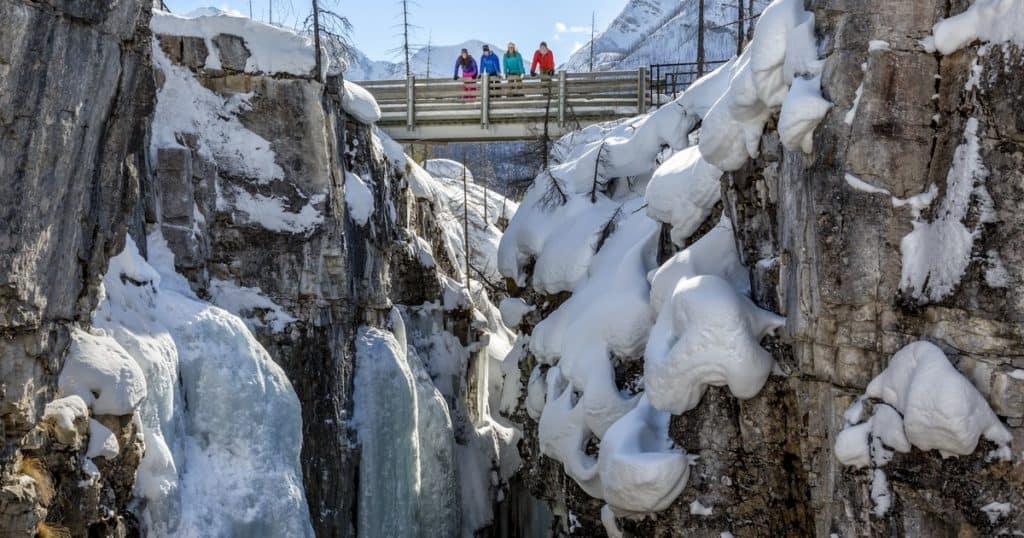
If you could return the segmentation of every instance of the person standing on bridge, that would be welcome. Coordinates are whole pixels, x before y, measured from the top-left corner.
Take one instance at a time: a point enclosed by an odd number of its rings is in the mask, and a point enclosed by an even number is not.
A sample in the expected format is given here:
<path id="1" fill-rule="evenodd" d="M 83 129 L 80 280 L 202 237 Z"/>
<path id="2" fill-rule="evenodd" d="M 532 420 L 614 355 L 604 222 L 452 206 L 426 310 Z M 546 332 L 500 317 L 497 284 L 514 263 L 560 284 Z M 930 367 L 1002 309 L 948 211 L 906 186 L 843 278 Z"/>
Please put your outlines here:
<path id="1" fill-rule="evenodd" d="M 515 97 L 522 96 L 522 80 L 525 73 L 525 66 L 522 56 L 518 51 L 515 43 L 510 42 L 507 47 L 503 60 L 503 66 L 508 86 L 507 91 L 509 96 Z"/>
<path id="2" fill-rule="evenodd" d="M 480 62 L 480 67 L 481 75 L 487 75 L 491 95 L 497 96 L 498 92 L 494 91 L 500 88 L 501 71 L 500 58 L 490 50 L 489 45 L 483 45 L 482 54 Z"/>
<path id="3" fill-rule="evenodd" d="M 547 79 L 553 76 L 555 72 L 555 61 L 553 53 L 548 47 L 546 42 L 541 42 L 538 50 L 535 52 L 531 66 L 531 76 L 536 77 L 538 64 L 540 68 L 540 74 L 543 79 Z"/>
<path id="4" fill-rule="evenodd" d="M 471 100 L 475 99 L 476 89 L 476 84 L 475 80 L 478 76 L 479 71 L 476 60 L 470 54 L 467 49 L 463 48 L 455 64 L 453 80 L 459 80 L 460 70 L 464 83 L 464 100 Z"/>

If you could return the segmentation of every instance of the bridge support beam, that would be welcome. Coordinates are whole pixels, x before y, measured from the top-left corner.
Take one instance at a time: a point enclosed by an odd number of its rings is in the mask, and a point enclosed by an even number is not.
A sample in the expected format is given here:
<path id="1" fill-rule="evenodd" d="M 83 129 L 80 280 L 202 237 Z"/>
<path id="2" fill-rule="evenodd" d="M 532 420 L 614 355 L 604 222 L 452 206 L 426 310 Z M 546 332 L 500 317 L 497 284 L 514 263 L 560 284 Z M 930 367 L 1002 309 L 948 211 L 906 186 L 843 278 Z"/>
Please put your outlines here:
<path id="1" fill-rule="evenodd" d="M 406 106 L 407 112 L 406 125 L 408 130 L 411 131 L 415 130 L 416 125 L 415 108 L 415 76 L 409 76 L 407 80 L 406 94 Z"/>
<path id="2" fill-rule="evenodd" d="M 639 67 L 637 75 L 637 96 L 638 102 L 637 101 L 638 116 L 647 113 L 647 105 L 646 101 L 647 93 L 646 88 L 647 76 L 645 67 Z"/>
<path id="3" fill-rule="evenodd" d="M 566 72 L 563 70 L 558 73 L 558 87 L 559 91 L 558 110 L 558 122 L 560 126 L 564 126 L 566 122 L 567 87 L 566 82 Z"/>
<path id="4" fill-rule="evenodd" d="M 484 72 L 482 79 L 481 123 L 482 128 L 485 129 L 489 126 L 490 101 L 490 75 Z"/>

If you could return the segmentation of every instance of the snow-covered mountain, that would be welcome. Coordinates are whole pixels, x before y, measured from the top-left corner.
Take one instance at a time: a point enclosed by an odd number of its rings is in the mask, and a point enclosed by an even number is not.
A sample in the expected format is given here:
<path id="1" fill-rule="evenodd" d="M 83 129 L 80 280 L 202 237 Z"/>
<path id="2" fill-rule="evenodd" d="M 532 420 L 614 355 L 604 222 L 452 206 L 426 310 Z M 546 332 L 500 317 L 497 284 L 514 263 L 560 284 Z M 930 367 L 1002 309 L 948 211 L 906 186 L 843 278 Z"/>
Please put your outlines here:
<path id="1" fill-rule="evenodd" d="M 474 39 L 452 45 L 436 45 L 428 47 L 424 46 L 412 55 L 411 62 L 414 75 L 418 77 L 443 78 L 451 76 L 454 63 L 462 48 L 468 49 L 473 56 L 479 60 L 485 41 Z M 361 50 L 353 49 L 350 64 L 345 72 L 345 78 L 351 80 L 383 80 L 404 78 L 404 65 L 402 61 L 393 62 L 371 60 Z M 505 49 L 489 42 L 491 50 L 499 53 Z"/>
<path id="2" fill-rule="evenodd" d="M 593 44 L 589 43 L 573 54 L 562 67 L 570 71 L 586 71 L 590 69 L 591 46 L 594 50 L 594 69 L 599 71 L 634 68 L 659 63 L 692 62 L 696 60 L 699 0 L 631 0 L 605 31 L 596 37 Z M 734 0 L 705 0 L 705 60 L 727 60 L 735 54 L 738 11 Z M 759 13 L 768 4 L 768 0 L 753 0 L 753 14 Z M 744 1 L 745 18 L 750 16 L 749 3 Z"/>

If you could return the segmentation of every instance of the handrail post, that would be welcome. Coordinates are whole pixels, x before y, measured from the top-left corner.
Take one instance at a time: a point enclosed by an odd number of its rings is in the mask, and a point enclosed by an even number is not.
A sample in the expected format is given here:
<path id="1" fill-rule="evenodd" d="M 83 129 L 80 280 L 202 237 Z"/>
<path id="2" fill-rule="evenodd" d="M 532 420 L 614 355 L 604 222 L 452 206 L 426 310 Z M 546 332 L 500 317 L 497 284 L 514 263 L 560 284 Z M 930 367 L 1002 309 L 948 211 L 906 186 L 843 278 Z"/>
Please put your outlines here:
<path id="1" fill-rule="evenodd" d="M 647 109 L 646 100 L 646 90 L 645 92 L 646 78 L 645 67 L 639 67 L 637 75 L 637 101 L 638 115 L 645 114 Z"/>
<path id="2" fill-rule="evenodd" d="M 559 78 L 558 82 L 559 86 L 558 117 L 558 121 L 560 126 L 564 125 L 566 121 L 567 88 L 567 82 L 566 71 L 559 71 Z"/>
<path id="3" fill-rule="evenodd" d="M 485 72 L 482 78 L 483 83 L 482 94 L 481 127 L 484 129 L 488 128 L 489 120 L 490 89 L 489 74 Z"/>
<path id="4" fill-rule="evenodd" d="M 406 97 L 407 103 L 407 130 L 414 131 L 416 127 L 415 92 L 415 76 L 411 75 L 407 79 L 407 93 Z"/>

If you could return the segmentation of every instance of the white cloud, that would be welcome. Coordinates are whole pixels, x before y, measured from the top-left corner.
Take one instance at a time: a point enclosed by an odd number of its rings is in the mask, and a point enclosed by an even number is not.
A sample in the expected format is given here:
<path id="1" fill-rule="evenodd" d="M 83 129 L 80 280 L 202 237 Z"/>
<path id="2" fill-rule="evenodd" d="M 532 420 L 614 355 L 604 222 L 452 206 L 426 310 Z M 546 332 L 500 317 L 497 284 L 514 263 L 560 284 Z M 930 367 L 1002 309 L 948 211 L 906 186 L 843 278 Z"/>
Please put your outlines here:
<path id="1" fill-rule="evenodd" d="M 580 50 L 584 45 L 584 44 L 578 41 L 577 41 L 573 43 L 572 53 L 574 53 Z"/>

